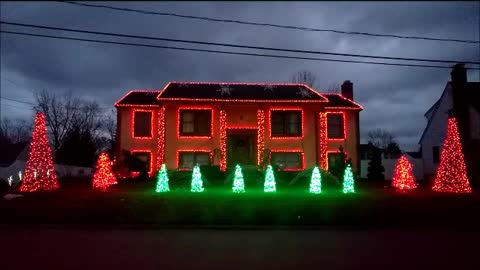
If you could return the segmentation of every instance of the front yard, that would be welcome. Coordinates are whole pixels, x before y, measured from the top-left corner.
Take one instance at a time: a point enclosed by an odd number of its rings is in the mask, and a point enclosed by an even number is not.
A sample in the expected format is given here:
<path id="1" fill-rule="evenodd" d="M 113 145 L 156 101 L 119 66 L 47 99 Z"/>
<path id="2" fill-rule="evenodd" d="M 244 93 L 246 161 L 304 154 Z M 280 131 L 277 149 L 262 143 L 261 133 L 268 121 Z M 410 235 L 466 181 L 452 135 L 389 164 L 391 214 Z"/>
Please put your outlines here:
<path id="1" fill-rule="evenodd" d="M 338 188 L 325 189 L 322 194 L 314 195 L 300 189 L 284 189 L 270 195 L 259 190 L 248 190 L 243 194 L 233 194 L 229 188 L 211 188 L 202 193 L 191 193 L 187 190 L 177 190 L 167 193 L 154 193 L 154 181 L 141 183 L 121 184 L 115 186 L 106 192 L 95 192 L 86 186 L 70 186 L 54 192 L 24 194 L 24 197 L 6 201 L 0 201 L 0 224 L 49 224 L 152 228 L 175 226 L 226 227 L 260 227 L 291 226 L 300 228 L 332 226 L 339 227 L 421 227 L 430 228 L 443 227 L 474 228 L 479 226 L 480 200 L 479 194 L 445 194 L 432 192 L 425 187 L 406 193 L 397 192 L 387 188 L 371 186 L 359 183 L 355 194 L 342 194 Z"/>

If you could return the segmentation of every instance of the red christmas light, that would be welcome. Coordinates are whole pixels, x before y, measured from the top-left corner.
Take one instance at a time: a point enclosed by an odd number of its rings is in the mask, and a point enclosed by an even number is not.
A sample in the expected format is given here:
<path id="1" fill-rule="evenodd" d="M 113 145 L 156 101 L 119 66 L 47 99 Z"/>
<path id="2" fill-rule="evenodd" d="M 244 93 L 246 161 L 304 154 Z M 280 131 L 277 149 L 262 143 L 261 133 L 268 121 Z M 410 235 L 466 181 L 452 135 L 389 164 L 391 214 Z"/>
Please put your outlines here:
<path id="1" fill-rule="evenodd" d="M 395 167 L 394 176 L 392 180 L 392 186 L 398 189 L 402 190 L 406 190 L 413 189 L 417 187 L 416 181 L 412 171 L 413 170 L 413 166 L 409 161 L 403 154 L 398 160 Z"/>
<path id="2" fill-rule="evenodd" d="M 117 184 L 117 182 L 113 173 L 112 168 L 112 163 L 106 153 L 101 153 L 97 161 L 96 170 L 95 174 L 94 174 L 92 183 L 94 189 L 99 189 L 103 191 L 105 191 L 108 187 L 112 185 Z"/>
<path id="3" fill-rule="evenodd" d="M 29 155 L 25 169 L 24 177 L 21 183 L 20 191 L 25 192 L 41 191 L 54 190 L 59 188 L 56 173 L 54 168 L 51 149 L 48 140 L 46 124 L 45 119 L 45 115 L 37 112 L 35 120 L 35 127 L 32 134 L 32 138 Z"/>
<path id="4" fill-rule="evenodd" d="M 275 150 L 271 150 L 269 154 L 270 154 L 269 158 L 270 162 L 272 160 L 271 157 L 272 153 L 299 153 L 301 157 L 301 167 L 299 168 L 285 168 L 281 170 L 286 171 L 300 171 L 305 170 L 306 166 L 305 162 L 305 158 L 304 153 L 302 149 L 273 149 Z"/>
<path id="5" fill-rule="evenodd" d="M 149 169 L 148 173 L 150 177 L 151 176 L 153 172 L 153 159 L 151 150 L 147 149 L 131 149 L 130 152 L 132 155 L 136 153 L 148 153 L 149 155 Z"/>
<path id="6" fill-rule="evenodd" d="M 270 131 L 269 138 L 275 140 L 275 139 L 286 140 L 299 140 L 303 139 L 304 133 L 304 112 L 302 108 L 294 107 L 276 107 L 268 110 L 268 126 Z M 296 136 L 272 136 L 271 115 L 272 110 L 273 111 L 296 111 L 301 113 L 301 126 L 300 135 Z"/>
<path id="7" fill-rule="evenodd" d="M 347 136 L 347 132 L 346 119 L 345 112 L 325 112 L 327 118 L 328 116 L 328 114 L 341 114 L 343 119 L 343 138 L 328 138 L 328 131 L 327 134 L 327 140 L 330 141 L 343 141 L 345 140 Z"/>
<path id="8" fill-rule="evenodd" d="M 179 107 L 177 111 L 177 138 L 180 139 L 211 139 L 213 135 L 214 129 L 214 111 L 212 107 L 198 106 L 191 106 L 189 107 Z M 202 136 L 192 135 L 194 136 L 186 135 L 181 135 L 180 132 L 181 129 L 180 116 L 182 110 L 210 110 L 211 112 L 211 120 L 210 125 L 211 123 L 210 131 L 210 135 L 206 136 Z"/>
<path id="9" fill-rule="evenodd" d="M 329 95 L 336 95 L 345 100 L 352 103 L 357 106 L 357 108 L 347 107 L 330 106 L 326 106 L 325 109 L 333 109 L 350 110 L 359 110 L 357 109 L 363 110 L 363 107 L 359 104 L 352 100 L 340 94 L 334 93 L 330 94 L 329 92 L 329 94 L 325 94 L 327 97 L 327 99 Z"/>
<path id="10" fill-rule="evenodd" d="M 258 109 L 257 112 L 257 129 L 258 127 L 257 134 L 257 164 L 260 166 L 262 162 L 263 158 L 263 154 L 265 145 L 264 139 L 265 133 L 265 111 L 262 109 Z"/>
<path id="11" fill-rule="evenodd" d="M 158 127 L 157 156 L 157 168 L 161 168 L 162 164 L 166 163 L 165 162 L 165 134 L 166 130 L 165 123 L 165 107 L 163 106 L 159 109 L 158 114 Z"/>
<path id="12" fill-rule="evenodd" d="M 158 107 L 161 105 L 154 104 L 156 105 L 134 104 L 120 104 L 121 101 L 126 97 L 132 93 L 138 92 L 149 93 L 157 93 L 160 91 L 156 90 L 131 90 L 121 97 L 114 105 L 116 108 L 117 106 L 124 107 L 146 107 L 150 108 L 154 107 Z"/>
<path id="13" fill-rule="evenodd" d="M 227 120 L 226 119 L 227 115 L 226 111 L 224 109 L 220 110 L 220 138 L 220 150 L 221 154 L 220 161 L 220 170 L 222 171 L 226 171 L 227 163 L 226 157 L 227 155 L 227 147 L 226 143 L 227 139 L 226 125 Z"/>
<path id="14" fill-rule="evenodd" d="M 153 139 L 153 111 L 151 110 L 138 109 L 134 109 L 132 110 L 131 121 L 131 132 L 132 138 L 137 139 L 144 140 L 148 140 Z M 134 133 L 135 121 L 135 113 L 138 112 L 146 112 L 150 113 L 150 126 L 151 124 L 150 131 L 150 136 L 141 137 L 137 136 L 136 137 Z"/>
<path id="15" fill-rule="evenodd" d="M 440 192 L 467 193 L 472 192 L 466 172 L 466 167 L 464 159 L 463 151 L 458 129 L 457 120 L 453 117 L 448 119 L 448 125 L 444 145 L 441 154 L 439 167 L 434 181 L 433 190 Z"/>
<path id="16" fill-rule="evenodd" d="M 329 150 L 331 151 L 326 151 L 326 165 L 325 163 L 326 167 L 326 171 L 328 171 L 329 168 L 328 163 L 328 155 L 331 154 L 342 153 L 338 150 Z M 345 152 L 344 151 L 345 155 L 345 159 L 346 157 L 347 156 Z"/>
<path id="17" fill-rule="evenodd" d="M 328 168 L 327 151 L 327 129 L 326 114 L 320 111 L 319 116 L 319 125 L 318 123 L 319 129 L 318 135 L 319 145 L 319 167 L 323 170 L 327 170 Z"/>

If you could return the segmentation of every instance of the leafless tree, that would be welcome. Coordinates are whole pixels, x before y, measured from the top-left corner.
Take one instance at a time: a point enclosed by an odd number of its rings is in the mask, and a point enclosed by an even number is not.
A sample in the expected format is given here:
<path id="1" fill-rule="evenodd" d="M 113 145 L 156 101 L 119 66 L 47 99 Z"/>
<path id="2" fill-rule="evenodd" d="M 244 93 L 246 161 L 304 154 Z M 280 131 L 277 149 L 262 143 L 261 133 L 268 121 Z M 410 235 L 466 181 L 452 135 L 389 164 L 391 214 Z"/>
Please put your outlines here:
<path id="1" fill-rule="evenodd" d="M 386 149 L 390 143 L 395 143 L 395 138 L 393 134 L 386 130 L 378 128 L 378 129 L 373 130 L 368 133 L 368 140 L 375 146 L 382 149 Z"/>
<path id="2" fill-rule="evenodd" d="M 1 122 L 0 129 L 1 136 L 9 142 L 11 143 L 28 142 L 30 139 L 32 131 L 32 123 L 27 121 L 23 119 L 18 119 L 12 120 L 8 118 L 4 118 Z"/>
<path id="3" fill-rule="evenodd" d="M 297 71 L 292 77 L 291 82 L 294 83 L 305 84 L 313 88 L 315 88 L 316 77 L 312 72 L 305 70 L 299 70 L 301 71 Z"/>
<path id="4" fill-rule="evenodd" d="M 333 83 L 327 88 L 327 92 L 330 93 L 340 93 L 341 91 L 341 87 L 339 83 Z"/>
<path id="5" fill-rule="evenodd" d="M 109 140 L 114 141 L 116 138 L 116 129 L 117 125 L 116 120 L 116 115 L 115 110 L 111 110 L 110 113 L 107 113 L 103 121 L 103 127 L 107 134 Z"/>

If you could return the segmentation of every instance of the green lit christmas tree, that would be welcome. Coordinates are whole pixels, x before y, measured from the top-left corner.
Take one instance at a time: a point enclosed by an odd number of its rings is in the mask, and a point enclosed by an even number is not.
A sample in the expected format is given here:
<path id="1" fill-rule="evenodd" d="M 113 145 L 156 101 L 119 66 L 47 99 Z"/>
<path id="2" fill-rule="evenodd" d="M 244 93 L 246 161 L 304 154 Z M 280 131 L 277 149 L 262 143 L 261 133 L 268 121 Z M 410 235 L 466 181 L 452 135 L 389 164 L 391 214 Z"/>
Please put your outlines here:
<path id="1" fill-rule="evenodd" d="M 343 181 L 343 193 L 355 193 L 354 186 L 354 179 L 352 169 L 350 164 L 349 163 L 345 169 Z"/>
<path id="2" fill-rule="evenodd" d="M 237 163 L 234 176 L 233 185 L 232 189 L 234 193 L 244 193 L 245 191 L 244 180 L 241 167 Z"/>
<path id="3" fill-rule="evenodd" d="M 309 193 L 317 194 L 321 193 L 321 183 L 322 179 L 321 178 L 321 174 L 319 169 L 318 166 L 315 166 L 312 173 L 311 178 Z"/>
<path id="4" fill-rule="evenodd" d="M 204 190 L 203 186 L 202 175 L 200 171 L 200 169 L 198 165 L 195 165 L 193 169 L 192 175 L 191 186 L 191 192 L 203 192 Z"/>
<path id="5" fill-rule="evenodd" d="M 276 184 L 272 166 L 270 165 L 267 166 L 267 167 L 264 184 L 264 192 L 276 192 Z"/>
<path id="6" fill-rule="evenodd" d="M 169 184 L 169 180 L 165 164 L 162 164 L 161 170 L 158 172 L 157 177 L 156 192 L 166 192 L 170 191 Z"/>

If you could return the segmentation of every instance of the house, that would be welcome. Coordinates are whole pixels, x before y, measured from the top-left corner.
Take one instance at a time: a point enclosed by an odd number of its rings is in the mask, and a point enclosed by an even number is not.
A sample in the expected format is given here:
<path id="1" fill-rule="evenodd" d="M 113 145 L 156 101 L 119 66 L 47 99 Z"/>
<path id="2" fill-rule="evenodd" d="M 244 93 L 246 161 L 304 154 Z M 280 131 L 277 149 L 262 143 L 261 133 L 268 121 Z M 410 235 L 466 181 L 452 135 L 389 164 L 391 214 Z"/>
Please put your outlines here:
<path id="1" fill-rule="evenodd" d="M 435 176 L 440 159 L 440 156 L 446 133 L 448 114 L 451 110 L 458 121 L 460 136 L 463 147 L 467 169 L 467 174 L 473 188 L 480 189 L 480 100 L 480 82 L 468 82 L 466 69 L 463 64 L 457 64 L 452 67 L 451 77 L 451 81 L 447 82 L 443 91 L 440 97 L 425 114 L 428 121 L 425 129 L 420 139 L 419 144 L 421 145 L 425 177 L 430 179 Z"/>
<path id="2" fill-rule="evenodd" d="M 255 166 L 271 162 L 283 170 L 300 171 L 315 165 L 328 170 L 328 165 L 341 155 L 338 154 L 340 145 L 352 160 L 352 168 L 357 171 L 360 165 L 359 152 L 359 113 L 363 108 L 353 100 L 353 85 L 349 80 L 342 84 L 341 94 L 322 94 L 304 84 L 230 83 L 204 82 L 170 82 L 160 91 L 144 91 L 134 90 L 127 93 L 114 104 L 117 109 L 117 128 L 116 163 L 120 168 L 120 176 L 127 176 L 132 173 L 125 167 L 123 154 L 126 150 L 133 156 L 144 161 L 150 175 L 154 174 L 164 162 L 169 169 L 189 170 L 196 164 L 203 165 L 209 164 L 219 166 L 223 172 L 236 164 Z"/>

